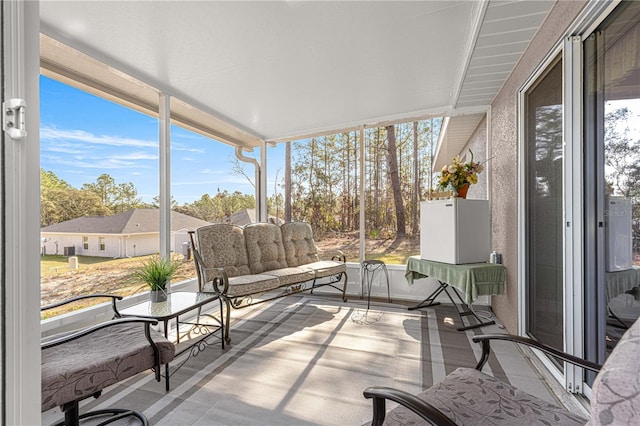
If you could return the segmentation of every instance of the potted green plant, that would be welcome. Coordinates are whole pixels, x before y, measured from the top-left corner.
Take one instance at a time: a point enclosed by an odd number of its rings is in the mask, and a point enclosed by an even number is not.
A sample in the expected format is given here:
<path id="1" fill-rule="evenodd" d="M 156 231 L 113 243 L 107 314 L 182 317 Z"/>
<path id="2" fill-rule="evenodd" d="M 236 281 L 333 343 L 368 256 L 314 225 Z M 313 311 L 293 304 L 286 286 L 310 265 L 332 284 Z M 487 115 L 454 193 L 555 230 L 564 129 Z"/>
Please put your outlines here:
<path id="1" fill-rule="evenodd" d="M 155 256 L 144 262 L 143 265 L 134 272 L 134 276 L 143 282 L 149 285 L 150 291 L 151 302 L 162 302 L 167 300 L 167 285 L 180 266 L 179 262 L 166 257 Z"/>

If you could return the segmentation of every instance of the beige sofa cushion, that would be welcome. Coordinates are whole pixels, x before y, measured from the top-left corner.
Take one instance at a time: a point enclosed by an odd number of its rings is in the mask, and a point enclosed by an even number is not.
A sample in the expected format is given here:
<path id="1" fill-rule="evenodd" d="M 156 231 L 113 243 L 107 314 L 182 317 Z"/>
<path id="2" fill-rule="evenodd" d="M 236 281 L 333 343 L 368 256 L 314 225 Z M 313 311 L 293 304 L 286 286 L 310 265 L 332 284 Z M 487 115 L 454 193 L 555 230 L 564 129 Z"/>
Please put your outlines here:
<path id="1" fill-rule="evenodd" d="M 227 294 L 230 297 L 244 296 L 266 292 L 278 288 L 280 285 L 280 281 L 275 276 L 260 274 L 254 275 L 247 275 L 232 277 L 229 278 L 229 288 Z"/>
<path id="2" fill-rule="evenodd" d="M 286 260 L 289 267 L 294 267 L 315 262 L 319 260 L 311 226 L 309 224 L 301 222 L 289 222 L 281 225 L 282 237 Z"/>
<path id="3" fill-rule="evenodd" d="M 333 276 L 337 275 L 341 273 L 346 273 L 346 264 L 342 262 L 339 262 L 331 260 L 323 260 L 307 264 L 303 267 L 308 268 L 313 270 L 315 274 L 315 278 L 321 278 Z"/>
<path id="4" fill-rule="evenodd" d="M 248 275 L 252 273 L 249 267 L 247 254 L 245 244 L 243 229 L 237 226 L 228 224 L 215 224 L 207 226 L 201 227 L 196 230 L 199 251 L 207 268 L 223 268 L 229 277 Z"/>
<path id="5" fill-rule="evenodd" d="M 265 271 L 263 274 L 273 276 L 278 278 L 281 286 L 300 283 L 313 280 L 315 278 L 315 274 L 313 270 L 303 267 L 291 267 L 287 268 L 283 268 L 274 270 Z"/>
<path id="6" fill-rule="evenodd" d="M 266 271 L 270 271 L 288 267 L 286 260 L 281 231 L 280 226 L 270 223 L 256 223 L 247 225 L 244 229 L 246 249 L 248 258 L 248 264 L 252 274 L 260 274 Z"/>

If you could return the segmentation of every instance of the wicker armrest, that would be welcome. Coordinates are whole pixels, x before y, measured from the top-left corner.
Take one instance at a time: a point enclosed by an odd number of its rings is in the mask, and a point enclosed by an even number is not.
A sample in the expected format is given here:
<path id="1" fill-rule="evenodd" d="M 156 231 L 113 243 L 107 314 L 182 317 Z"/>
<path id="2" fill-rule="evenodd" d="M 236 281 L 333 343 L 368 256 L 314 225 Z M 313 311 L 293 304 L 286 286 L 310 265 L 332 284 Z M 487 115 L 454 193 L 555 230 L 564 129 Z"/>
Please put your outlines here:
<path id="1" fill-rule="evenodd" d="M 372 426 L 378 426 L 383 424 L 385 418 L 386 404 L 387 399 L 398 403 L 414 412 L 431 425 L 442 426 L 455 426 L 455 423 L 434 406 L 412 394 L 397 389 L 386 387 L 368 387 L 363 393 L 365 398 L 369 399 L 373 398 L 373 415 Z"/>
<path id="2" fill-rule="evenodd" d="M 472 337 L 473 341 L 482 345 L 482 356 L 475 368 L 480 371 L 486 363 L 490 353 L 490 340 L 500 340 L 512 342 L 535 348 L 544 352 L 549 355 L 556 357 L 562 360 L 594 372 L 598 373 L 603 366 L 583 359 L 558 350 L 535 340 L 525 337 L 506 334 L 489 334 L 485 335 L 477 335 Z"/>

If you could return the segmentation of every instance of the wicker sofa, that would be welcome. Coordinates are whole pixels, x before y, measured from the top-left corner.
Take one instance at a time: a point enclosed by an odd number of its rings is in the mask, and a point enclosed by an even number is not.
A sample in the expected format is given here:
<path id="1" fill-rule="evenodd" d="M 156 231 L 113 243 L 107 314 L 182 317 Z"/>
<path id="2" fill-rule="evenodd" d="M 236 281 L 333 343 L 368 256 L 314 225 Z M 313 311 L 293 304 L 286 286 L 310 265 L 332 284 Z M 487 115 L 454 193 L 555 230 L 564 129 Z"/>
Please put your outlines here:
<path id="1" fill-rule="evenodd" d="M 324 286 L 331 286 L 342 292 L 343 301 L 346 301 L 347 276 L 346 271 L 346 257 L 338 251 L 329 260 L 321 260 L 314 240 L 311 225 L 301 222 L 288 222 L 279 226 L 272 223 L 256 223 L 241 227 L 229 224 L 215 224 L 198 228 L 192 236 L 192 244 L 198 277 L 199 291 L 216 292 L 225 303 L 226 312 L 225 333 L 225 342 L 230 343 L 229 324 L 231 308 L 240 308 Z M 342 288 L 335 286 L 344 279 Z"/>
<path id="2" fill-rule="evenodd" d="M 372 387 L 364 390 L 364 397 L 373 399 L 373 425 L 435 424 L 440 425 L 625 425 L 637 425 L 640 414 L 640 364 L 637 357 L 640 352 L 640 320 L 637 320 L 625 333 L 607 359 L 603 366 L 589 362 L 554 349 L 528 338 L 503 334 L 473 336 L 473 340 L 482 344 L 482 356 L 475 369 L 459 368 L 448 375 L 441 381 L 418 395 L 413 395 L 397 389 L 381 387 Z M 491 340 L 502 340 L 533 347 L 572 364 L 597 373 L 592 389 L 590 405 L 590 419 L 583 418 L 563 408 L 539 399 L 480 371 L 490 355 L 490 344 Z M 400 404 L 388 413 L 384 412 L 386 399 Z"/>

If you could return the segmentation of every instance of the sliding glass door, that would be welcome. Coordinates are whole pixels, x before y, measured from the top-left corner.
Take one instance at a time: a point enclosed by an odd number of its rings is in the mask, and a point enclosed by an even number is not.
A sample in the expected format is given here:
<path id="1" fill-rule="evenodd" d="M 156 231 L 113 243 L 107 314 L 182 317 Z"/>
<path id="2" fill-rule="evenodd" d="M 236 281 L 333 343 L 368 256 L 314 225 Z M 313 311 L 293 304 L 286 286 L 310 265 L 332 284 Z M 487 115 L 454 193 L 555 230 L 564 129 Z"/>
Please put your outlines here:
<path id="1" fill-rule="evenodd" d="M 640 2 L 622 2 L 584 42 L 584 117 L 585 231 L 585 321 L 586 355 L 594 361 L 602 363 L 628 325 L 640 316 Z"/>
<path id="2" fill-rule="evenodd" d="M 541 342 L 562 350 L 564 342 L 563 295 L 563 124 L 562 58 L 558 57 L 550 63 L 524 94 L 525 206 L 525 240 L 526 308 L 525 329 L 527 334 Z"/>

